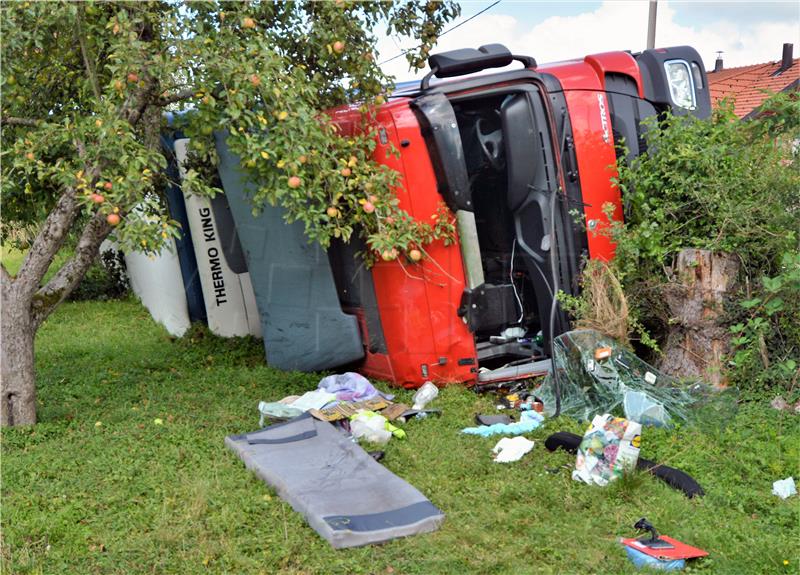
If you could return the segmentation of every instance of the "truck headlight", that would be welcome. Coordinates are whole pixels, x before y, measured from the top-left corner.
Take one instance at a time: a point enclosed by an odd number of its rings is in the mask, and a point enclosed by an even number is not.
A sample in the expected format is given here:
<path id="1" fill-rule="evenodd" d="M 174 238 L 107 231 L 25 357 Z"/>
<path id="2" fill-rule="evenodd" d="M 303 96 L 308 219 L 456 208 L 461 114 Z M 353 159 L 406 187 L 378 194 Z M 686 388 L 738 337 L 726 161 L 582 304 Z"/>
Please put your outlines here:
<path id="1" fill-rule="evenodd" d="M 669 60 L 664 63 L 672 101 L 676 105 L 686 109 L 693 110 L 696 104 L 694 86 L 692 75 L 689 65 L 685 60 Z"/>

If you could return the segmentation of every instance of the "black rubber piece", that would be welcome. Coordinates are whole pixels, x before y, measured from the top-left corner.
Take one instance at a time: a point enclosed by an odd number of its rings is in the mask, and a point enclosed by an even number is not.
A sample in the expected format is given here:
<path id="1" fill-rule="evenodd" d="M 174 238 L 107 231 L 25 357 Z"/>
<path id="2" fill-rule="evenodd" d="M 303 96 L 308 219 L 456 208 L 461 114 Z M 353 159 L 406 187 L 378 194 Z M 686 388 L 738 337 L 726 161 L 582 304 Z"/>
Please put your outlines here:
<path id="1" fill-rule="evenodd" d="M 478 414 L 475 416 L 475 420 L 478 425 L 491 425 L 499 423 L 502 424 L 510 424 L 514 422 L 514 421 L 510 416 L 506 415 L 484 415 Z"/>
<path id="2" fill-rule="evenodd" d="M 367 453 L 374 459 L 374 460 L 379 462 L 383 459 L 385 455 L 385 451 L 371 451 Z"/>
<path id="3" fill-rule="evenodd" d="M 637 469 L 649 472 L 672 487 L 683 492 L 689 498 L 706 495 L 703 488 L 689 475 L 681 470 L 658 464 L 654 462 L 640 457 L 637 462 Z M 556 432 L 548 437 L 545 441 L 545 447 L 551 452 L 560 448 L 571 453 L 576 453 L 582 440 L 581 436 L 568 432 Z"/>

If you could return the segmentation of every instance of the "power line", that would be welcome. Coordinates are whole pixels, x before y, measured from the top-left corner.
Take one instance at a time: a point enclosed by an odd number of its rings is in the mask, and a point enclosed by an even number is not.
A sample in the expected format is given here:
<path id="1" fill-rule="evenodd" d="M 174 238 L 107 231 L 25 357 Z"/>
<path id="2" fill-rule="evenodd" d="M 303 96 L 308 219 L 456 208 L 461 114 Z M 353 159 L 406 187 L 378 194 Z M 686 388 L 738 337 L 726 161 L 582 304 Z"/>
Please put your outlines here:
<path id="1" fill-rule="evenodd" d="M 491 4 L 465 20 L 450 28 L 441 33 L 438 38 L 440 38 L 446 34 L 456 29 L 484 13 L 501 2 L 503 0 L 497 0 Z M 390 58 L 379 63 L 378 65 L 382 65 L 401 57 L 423 45 L 421 44 L 404 51 Z"/>

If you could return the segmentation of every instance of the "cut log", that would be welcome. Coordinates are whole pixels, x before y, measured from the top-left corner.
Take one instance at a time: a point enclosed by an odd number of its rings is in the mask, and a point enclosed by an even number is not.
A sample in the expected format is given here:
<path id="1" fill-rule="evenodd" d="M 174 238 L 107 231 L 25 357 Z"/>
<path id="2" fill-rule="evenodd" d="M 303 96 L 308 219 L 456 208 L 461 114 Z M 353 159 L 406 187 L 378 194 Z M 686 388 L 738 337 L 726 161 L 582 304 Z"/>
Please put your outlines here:
<path id="1" fill-rule="evenodd" d="M 731 255 L 696 249 L 683 249 L 678 255 L 672 271 L 672 281 L 666 290 L 665 297 L 670 313 L 670 328 L 660 368 L 664 372 L 677 377 L 699 378 L 716 387 L 725 387 L 727 383 L 724 359 L 730 348 L 730 333 L 722 322 L 724 305 L 736 283 L 739 269 L 738 259 Z"/>

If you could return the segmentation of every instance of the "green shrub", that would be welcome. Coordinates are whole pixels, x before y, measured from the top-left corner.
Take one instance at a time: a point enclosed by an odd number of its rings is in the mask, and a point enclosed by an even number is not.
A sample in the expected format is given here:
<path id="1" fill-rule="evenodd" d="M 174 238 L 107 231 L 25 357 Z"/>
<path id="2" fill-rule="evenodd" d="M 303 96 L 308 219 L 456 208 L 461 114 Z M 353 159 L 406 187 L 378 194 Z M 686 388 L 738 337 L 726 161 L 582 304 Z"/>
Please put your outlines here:
<path id="1" fill-rule="evenodd" d="M 664 307 L 663 289 L 670 280 L 669 268 L 682 248 L 697 248 L 736 255 L 741 264 L 741 280 L 729 306 L 727 322 L 734 334 L 729 375 L 734 383 L 753 390 L 790 385 L 796 380 L 800 353 L 800 256 L 798 252 L 798 230 L 800 219 L 800 100 L 795 96 L 780 94 L 770 97 L 755 120 L 739 121 L 728 104 L 721 107 L 707 120 L 667 114 L 650 120 L 645 136 L 648 152 L 628 163 L 620 160 L 618 182 L 625 204 L 625 223 L 613 221 L 607 230 L 618 244 L 614 270 L 623 283 L 634 317 L 650 328 L 655 339 L 663 338 L 669 323 L 669 315 Z"/>
<path id="2" fill-rule="evenodd" d="M 121 252 L 113 250 L 101 252 L 98 259 L 89 269 L 79 284 L 70 295 L 68 301 L 75 301 L 119 299 L 128 293 L 128 282 L 124 258 Z"/>

